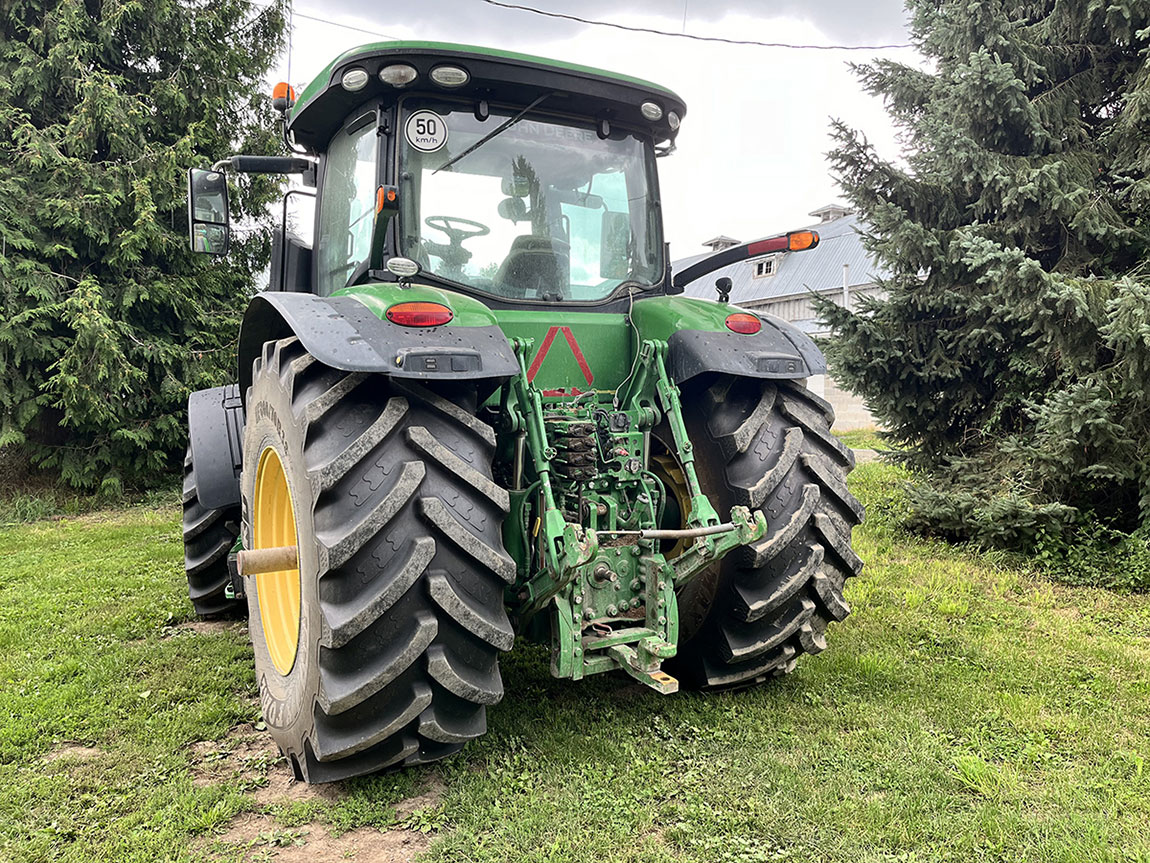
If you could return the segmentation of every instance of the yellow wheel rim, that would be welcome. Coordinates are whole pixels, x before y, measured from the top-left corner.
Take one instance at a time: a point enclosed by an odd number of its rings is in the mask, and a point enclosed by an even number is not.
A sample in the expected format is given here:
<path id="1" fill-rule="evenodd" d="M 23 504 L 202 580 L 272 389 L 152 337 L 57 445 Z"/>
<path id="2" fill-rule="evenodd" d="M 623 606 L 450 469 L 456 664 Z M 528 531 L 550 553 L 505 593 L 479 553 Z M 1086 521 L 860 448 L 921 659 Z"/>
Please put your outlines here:
<path id="1" fill-rule="evenodd" d="M 680 512 L 680 523 L 674 527 L 681 529 L 687 527 L 686 520 L 690 511 L 691 499 L 684 472 L 677 459 L 667 451 L 662 441 L 658 441 L 663 452 L 656 451 L 651 458 L 652 470 L 663 483 L 669 495 L 673 496 Z M 669 549 L 664 547 L 663 552 L 668 560 L 677 557 L 685 551 L 689 544 L 684 539 L 679 539 Z"/>
<path id="2" fill-rule="evenodd" d="M 256 589 L 263 634 L 270 657 L 279 674 L 287 675 L 294 665 L 298 647 L 300 623 L 301 587 L 299 567 L 288 570 L 256 575 Z M 269 446 L 260 456 L 253 496 L 252 525 L 254 549 L 299 545 L 293 506 L 283 466 L 277 453 Z"/>

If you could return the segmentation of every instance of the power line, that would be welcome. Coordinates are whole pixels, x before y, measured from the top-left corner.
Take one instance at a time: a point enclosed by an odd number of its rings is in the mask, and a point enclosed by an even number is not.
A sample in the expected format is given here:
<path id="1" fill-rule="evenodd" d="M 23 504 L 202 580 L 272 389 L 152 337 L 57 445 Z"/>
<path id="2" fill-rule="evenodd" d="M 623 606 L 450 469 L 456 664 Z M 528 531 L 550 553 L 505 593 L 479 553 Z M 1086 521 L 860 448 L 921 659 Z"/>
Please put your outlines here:
<path id="1" fill-rule="evenodd" d="M 398 37 L 392 35 L 341 23 L 332 20 L 306 14 L 301 12 L 295 11 L 293 16 L 300 18 L 358 32 L 365 34 L 389 39 L 398 40 Z"/>
<path id="2" fill-rule="evenodd" d="M 532 7 L 502 2 L 498 0 L 481 0 L 486 4 L 502 8 L 527 12 L 548 17 L 569 20 L 590 25 L 607 27 L 627 31 L 690 39 L 698 41 L 776 48 L 818 50 L 881 50 L 914 47 L 909 44 L 859 45 L 774 43 L 752 40 L 740 40 L 683 33 L 678 33 L 650 28 L 629 26 L 611 22 L 588 19 L 578 16 L 544 10 Z"/>
<path id="3" fill-rule="evenodd" d="M 289 9 L 288 17 L 290 28 L 292 19 L 299 18 L 369 35 L 394 40 L 400 40 L 397 36 L 350 25 L 297 11 L 294 8 L 294 3 L 288 3 Z M 252 4 L 266 9 L 278 5 L 273 2 L 264 2 L 264 0 L 249 0 Z"/>

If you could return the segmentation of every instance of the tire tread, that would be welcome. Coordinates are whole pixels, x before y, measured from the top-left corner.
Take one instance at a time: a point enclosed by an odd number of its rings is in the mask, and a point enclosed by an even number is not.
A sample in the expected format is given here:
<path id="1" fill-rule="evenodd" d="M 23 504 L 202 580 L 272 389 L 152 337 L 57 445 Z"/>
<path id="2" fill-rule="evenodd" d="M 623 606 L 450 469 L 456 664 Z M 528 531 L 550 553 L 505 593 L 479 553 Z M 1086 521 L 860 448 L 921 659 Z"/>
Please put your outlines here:
<path id="1" fill-rule="evenodd" d="M 686 611 L 695 628 L 681 644 L 679 654 L 667 668 L 687 684 L 710 690 L 748 686 L 790 672 L 800 655 L 823 651 L 827 624 L 845 619 L 851 610 L 842 595 L 845 581 L 861 572 L 862 562 L 849 545 L 852 526 L 862 521 L 864 510 L 847 488 L 846 475 L 854 466 L 853 453 L 829 432 L 835 416 L 830 405 L 795 382 L 721 378 L 710 384 L 705 397 L 684 402 L 711 405 L 706 417 L 688 415 L 689 427 L 710 437 L 715 454 L 707 458 L 713 488 L 704 490 L 762 511 L 768 522 L 767 536 L 743 550 L 734 552 L 721 563 L 711 590 L 682 594 L 700 606 Z M 704 446 L 696 443 L 697 460 Z"/>

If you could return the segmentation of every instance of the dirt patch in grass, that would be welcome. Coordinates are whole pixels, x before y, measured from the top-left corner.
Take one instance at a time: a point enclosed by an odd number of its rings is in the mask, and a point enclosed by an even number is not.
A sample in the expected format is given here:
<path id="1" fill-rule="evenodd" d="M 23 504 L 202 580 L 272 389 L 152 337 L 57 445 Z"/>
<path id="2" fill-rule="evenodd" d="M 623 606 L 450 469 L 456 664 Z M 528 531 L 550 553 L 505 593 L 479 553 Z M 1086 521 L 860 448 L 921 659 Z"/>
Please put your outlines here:
<path id="1" fill-rule="evenodd" d="M 191 745 L 193 782 L 200 786 L 231 783 L 245 791 L 251 791 L 257 802 L 263 805 L 285 802 L 320 800 L 335 801 L 345 796 L 339 784 L 309 785 L 294 778 L 288 759 L 280 755 L 278 748 L 268 732 L 257 730 L 253 725 L 245 723 L 235 727 L 221 741 L 202 741 Z"/>
<path id="2" fill-rule="evenodd" d="M 291 771 L 271 737 L 266 731 L 257 731 L 252 724 L 245 723 L 235 727 L 221 741 L 203 741 L 192 744 L 190 748 L 193 782 L 200 787 L 227 782 L 237 784 L 243 791 L 266 787 L 273 772 L 285 771 L 290 779 Z"/>
<path id="3" fill-rule="evenodd" d="M 339 783 L 332 783 L 313 785 L 295 779 L 287 759 L 279 759 L 267 772 L 267 784 L 257 788 L 253 794 L 257 802 L 266 805 L 275 803 L 318 800 L 335 801 L 346 796 Z"/>
<path id="4" fill-rule="evenodd" d="M 84 761 L 96 758 L 103 754 L 101 749 L 74 743 L 66 742 L 59 745 L 43 757 L 44 762 L 52 762 L 64 760 Z"/>
<path id="5" fill-rule="evenodd" d="M 232 619 L 222 618 L 220 619 L 202 619 L 185 622 L 165 628 L 165 636 L 177 635 L 188 632 L 201 635 L 225 632 L 244 633 L 247 625 L 242 621 Z"/>
<path id="6" fill-rule="evenodd" d="M 437 773 L 431 773 L 423 784 L 419 795 L 400 801 L 396 806 L 397 819 L 402 822 L 419 810 L 428 809 L 438 806 L 446 790 L 446 786 L 441 776 Z"/>
<path id="7" fill-rule="evenodd" d="M 350 860 L 365 863 L 407 863 L 429 848 L 431 838 L 419 832 L 404 830 L 381 831 L 374 828 L 360 828 L 336 835 L 317 825 L 312 824 L 297 828 L 282 828 L 271 816 L 247 813 L 234 819 L 224 833 L 210 840 L 209 847 L 219 856 L 232 855 L 242 849 L 244 861 L 273 860 L 277 863 L 334 863 Z"/>

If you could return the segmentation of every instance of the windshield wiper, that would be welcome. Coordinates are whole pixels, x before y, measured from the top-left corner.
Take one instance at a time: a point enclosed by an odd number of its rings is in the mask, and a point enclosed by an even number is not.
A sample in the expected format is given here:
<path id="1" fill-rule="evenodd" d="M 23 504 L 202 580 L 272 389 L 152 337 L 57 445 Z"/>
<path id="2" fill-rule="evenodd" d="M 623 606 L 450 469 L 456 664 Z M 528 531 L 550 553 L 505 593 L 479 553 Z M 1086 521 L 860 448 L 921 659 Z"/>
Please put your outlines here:
<path id="1" fill-rule="evenodd" d="M 466 156 L 473 152 L 517 122 L 529 111 L 554 94 L 553 91 L 542 95 L 528 105 L 514 116 L 503 123 L 457 156 L 453 158 L 432 172 L 434 174 L 446 170 Z"/>

